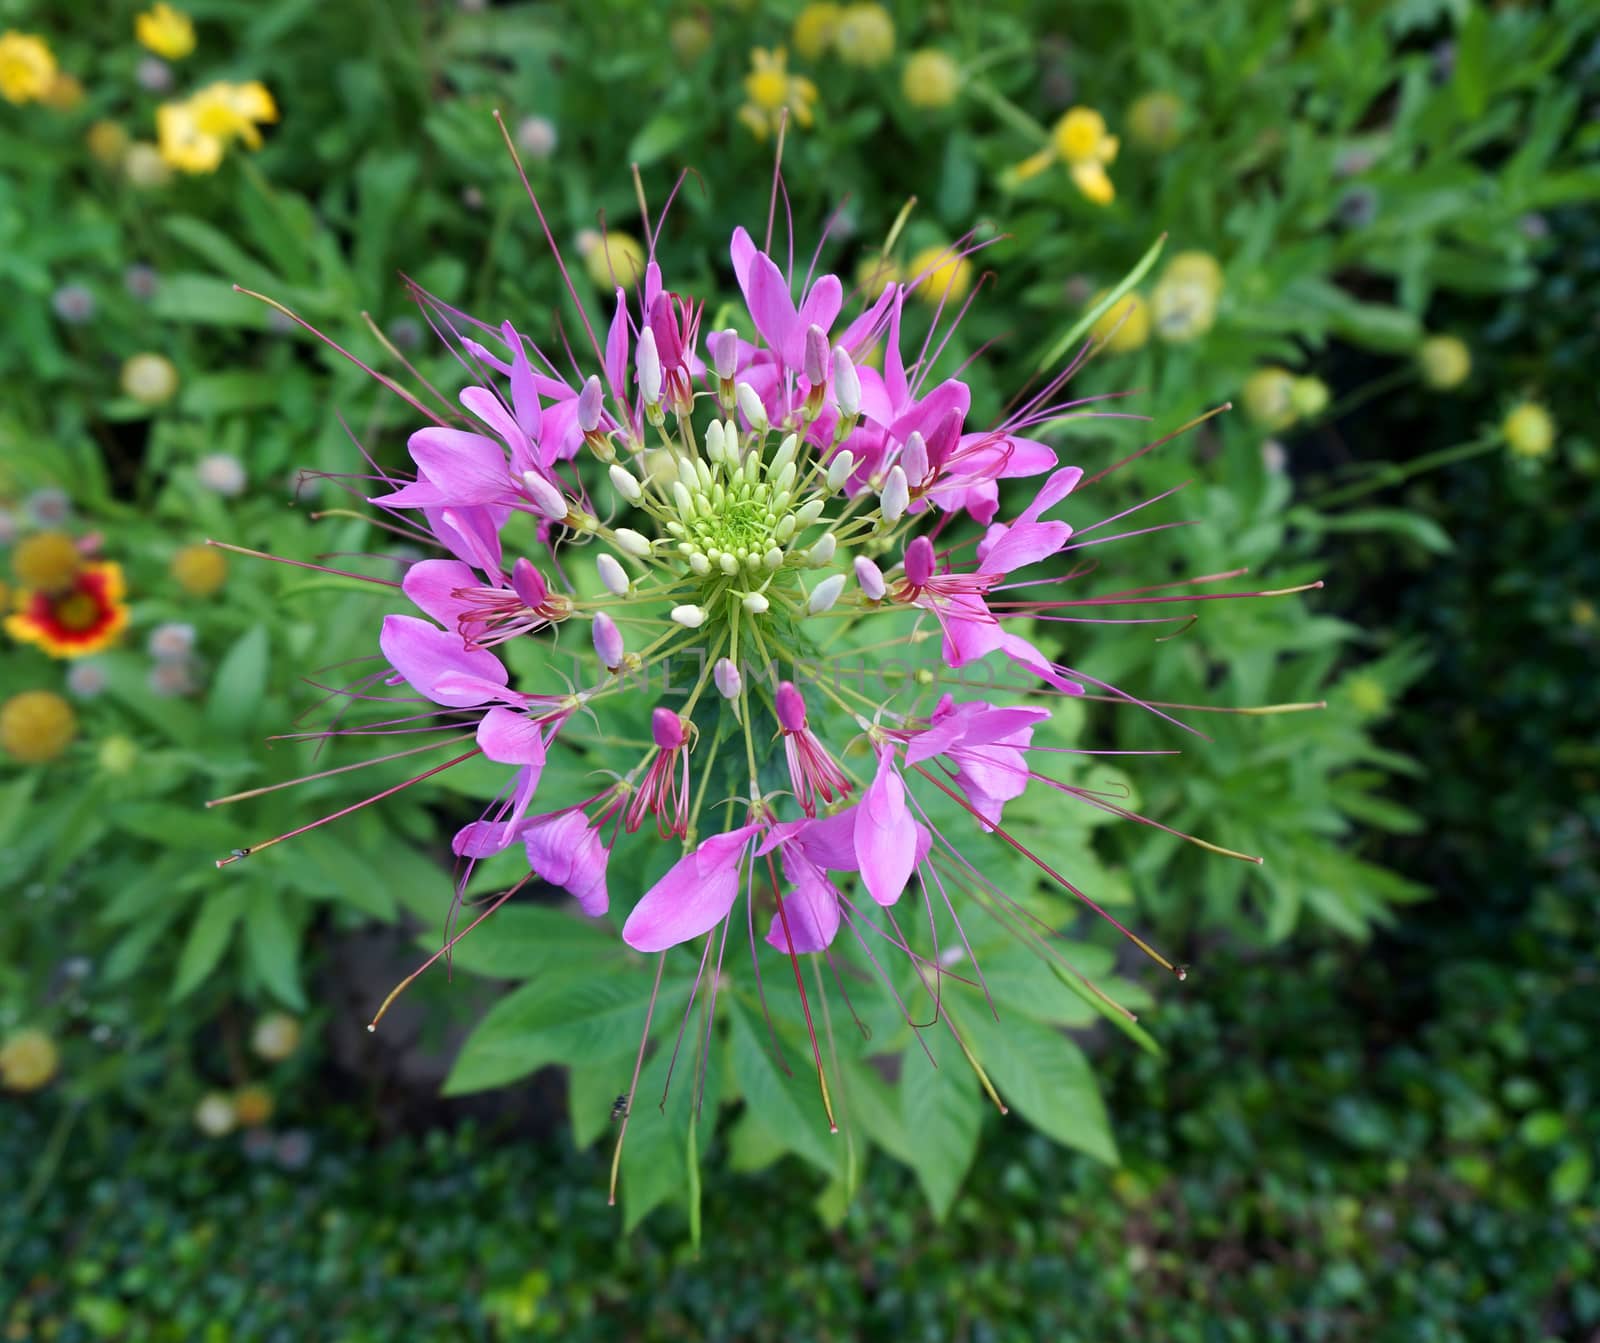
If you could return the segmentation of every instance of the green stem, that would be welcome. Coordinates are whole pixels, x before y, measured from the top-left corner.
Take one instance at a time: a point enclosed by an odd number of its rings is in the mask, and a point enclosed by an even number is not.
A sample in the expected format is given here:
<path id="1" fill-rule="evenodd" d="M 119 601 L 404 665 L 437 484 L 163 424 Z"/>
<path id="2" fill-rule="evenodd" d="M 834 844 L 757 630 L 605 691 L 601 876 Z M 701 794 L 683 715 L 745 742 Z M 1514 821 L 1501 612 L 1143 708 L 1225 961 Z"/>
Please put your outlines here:
<path id="1" fill-rule="evenodd" d="M 1488 436 L 1426 454 L 1403 466 L 1388 464 L 1375 470 L 1368 479 L 1305 500 L 1306 506 L 1321 510 L 1357 499 L 1378 490 L 1398 485 L 1429 471 L 1483 454 L 1499 446 L 1499 436 Z"/>

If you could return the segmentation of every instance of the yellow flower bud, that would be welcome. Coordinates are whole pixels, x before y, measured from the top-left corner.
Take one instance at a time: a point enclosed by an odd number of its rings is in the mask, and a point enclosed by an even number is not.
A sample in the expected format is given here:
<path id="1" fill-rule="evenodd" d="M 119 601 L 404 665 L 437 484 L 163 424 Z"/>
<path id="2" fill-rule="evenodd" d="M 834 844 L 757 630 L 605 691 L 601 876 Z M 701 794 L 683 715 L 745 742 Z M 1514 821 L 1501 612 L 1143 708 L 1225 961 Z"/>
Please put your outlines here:
<path id="1" fill-rule="evenodd" d="M 892 18 L 882 5 L 875 3 L 856 3 L 844 8 L 832 39 L 834 48 L 841 60 L 847 64 L 869 69 L 881 66 L 892 57 L 895 45 L 895 32 Z"/>
<path id="2" fill-rule="evenodd" d="M 1181 138 L 1181 121 L 1184 109 L 1182 101 L 1173 93 L 1162 89 L 1142 94 L 1128 109 L 1127 122 L 1128 133 L 1135 143 L 1149 149 L 1164 150 L 1172 148 Z"/>
<path id="3" fill-rule="evenodd" d="M 115 777 L 124 777 L 131 773 L 140 760 L 137 744 L 127 736 L 115 735 L 105 739 L 100 745 L 97 754 L 97 760 L 102 772 Z"/>
<path id="4" fill-rule="evenodd" d="M 1220 264 L 1212 254 L 1198 250 L 1186 250 L 1173 255 L 1164 268 L 1163 275 L 1173 279 L 1198 285 L 1207 290 L 1213 299 L 1219 297 L 1223 289 L 1223 276 Z"/>
<path id="5" fill-rule="evenodd" d="M 1556 428 L 1554 421 L 1544 407 L 1532 402 L 1523 402 L 1514 407 L 1504 420 L 1502 430 L 1512 452 L 1524 458 L 1533 459 L 1541 458 L 1549 453 L 1554 444 Z"/>
<path id="6" fill-rule="evenodd" d="M 91 125 L 86 134 L 86 143 L 92 155 L 103 165 L 110 168 L 119 166 L 128 148 L 130 139 L 128 132 L 120 123 L 108 120 L 98 120 Z"/>
<path id="7" fill-rule="evenodd" d="M 24 1028 L 10 1035 L 0 1047 L 0 1084 L 9 1091 L 28 1092 L 43 1088 L 56 1074 L 59 1067 L 59 1051 L 53 1039 L 45 1032 L 37 1028 Z"/>
<path id="8" fill-rule="evenodd" d="M 1293 400 L 1294 376 L 1282 367 L 1266 366 L 1255 371 L 1245 381 L 1241 395 L 1243 407 L 1248 417 L 1257 425 L 1270 431 L 1281 430 L 1292 423 L 1297 418 Z"/>
<path id="9" fill-rule="evenodd" d="M 220 550 L 202 543 L 181 548 L 174 556 L 170 565 L 171 576 L 186 593 L 196 596 L 209 596 L 220 590 L 226 580 L 228 568 L 226 559 Z"/>
<path id="10" fill-rule="evenodd" d="M 955 101 L 961 90 L 961 71 L 956 62 L 944 52 L 932 47 L 913 53 L 906 62 L 902 76 L 902 90 L 907 102 L 914 107 L 931 110 L 947 107 Z"/>
<path id="11" fill-rule="evenodd" d="M 1322 413 L 1329 403 L 1330 395 L 1327 385 L 1319 378 L 1312 376 L 1300 376 L 1293 380 L 1290 396 L 1296 419 L 1310 419 Z"/>
<path id="12" fill-rule="evenodd" d="M 1461 385 L 1470 375 L 1472 364 L 1470 349 L 1459 338 L 1449 335 L 1434 335 L 1424 340 L 1419 348 L 1417 357 L 1422 380 L 1428 388 L 1442 391 L 1451 390 Z"/>
<path id="13" fill-rule="evenodd" d="M 72 538 L 62 531 L 47 531 L 29 536 L 14 547 L 11 562 L 12 572 L 20 587 L 54 594 L 62 592 L 71 587 L 82 566 L 82 558 Z"/>
<path id="14" fill-rule="evenodd" d="M 629 234 L 616 230 L 609 230 L 603 235 L 597 232 L 579 241 L 585 267 L 591 281 L 599 288 L 608 293 L 618 286 L 630 288 L 642 277 L 647 263 L 646 254 L 641 244 Z"/>
<path id="15" fill-rule="evenodd" d="M 234 1116 L 238 1124 L 244 1127 L 256 1127 L 262 1125 L 271 1117 L 274 1107 L 273 1097 L 267 1089 L 258 1085 L 249 1085 L 236 1091 L 232 1100 Z"/>
<path id="16" fill-rule="evenodd" d="M 971 288 L 974 276 L 974 267 L 969 258 L 957 255 L 950 247 L 935 246 L 920 251 L 908 262 L 907 271 L 909 277 L 924 276 L 916 288 L 916 295 L 925 303 L 936 305 L 942 301 L 956 304 L 967 295 Z"/>
<path id="17" fill-rule="evenodd" d="M 711 45 L 712 36 L 709 21 L 701 14 L 679 16 L 669 27 L 669 44 L 680 63 L 686 66 L 696 63 Z"/>
<path id="18" fill-rule="evenodd" d="M 137 15 L 135 19 L 135 35 L 138 42 L 156 55 L 168 60 L 180 60 L 192 53 L 196 42 L 193 24 L 188 15 L 159 0 L 151 10 Z"/>
<path id="19" fill-rule="evenodd" d="M 1150 331 L 1150 308 L 1138 292 L 1130 292 L 1115 303 L 1091 327 L 1090 335 L 1110 353 L 1126 353 L 1140 349 L 1147 343 Z M 1093 296 L 1087 306 L 1091 310 L 1104 300 L 1109 291 L 1102 290 Z"/>
<path id="20" fill-rule="evenodd" d="M 172 171 L 155 144 L 144 141 L 136 141 L 128 147 L 122 161 L 122 169 L 129 182 L 136 188 L 143 190 L 154 189 L 167 185 L 172 180 Z"/>
<path id="21" fill-rule="evenodd" d="M 856 282 L 868 299 L 877 299 L 889 285 L 901 282 L 906 277 L 892 258 L 874 253 L 863 257 L 856 271 Z"/>
<path id="22" fill-rule="evenodd" d="M 252 1032 L 251 1047 L 259 1057 L 272 1062 L 279 1062 L 291 1056 L 297 1050 L 301 1036 L 301 1026 L 297 1019 L 285 1013 L 275 1012 L 259 1018 Z"/>
<path id="23" fill-rule="evenodd" d="M 1372 717 L 1382 714 L 1389 706 L 1389 696 L 1383 685 L 1371 674 L 1359 674 L 1351 678 L 1347 685 L 1347 696 L 1353 708 L 1364 717 Z"/>
<path id="24" fill-rule="evenodd" d="M 29 764 L 46 763 L 60 757 L 76 735 L 77 723 L 71 705 L 61 696 L 49 690 L 32 690 L 13 695 L 0 708 L 0 746 L 12 759 Z"/>
<path id="25" fill-rule="evenodd" d="M 157 406 L 171 399 L 178 389 L 178 373 L 171 361 L 158 353 L 145 352 L 132 356 L 123 363 L 119 384 L 124 394 L 143 405 Z"/>
<path id="26" fill-rule="evenodd" d="M 791 35 L 792 46 L 802 59 L 814 61 L 825 53 L 834 40 L 843 14 L 843 7 L 835 3 L 813 3 L 805 6 L 796 18 Z"/>

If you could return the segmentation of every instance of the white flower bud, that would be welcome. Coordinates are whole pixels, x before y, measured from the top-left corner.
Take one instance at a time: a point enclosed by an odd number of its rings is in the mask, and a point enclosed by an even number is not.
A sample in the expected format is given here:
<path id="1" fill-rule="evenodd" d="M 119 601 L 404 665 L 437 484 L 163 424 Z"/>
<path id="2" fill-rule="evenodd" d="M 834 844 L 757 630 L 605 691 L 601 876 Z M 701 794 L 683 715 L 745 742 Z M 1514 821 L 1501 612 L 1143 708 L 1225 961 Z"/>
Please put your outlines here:
<path id="1" fill-rule="evenodd" d="M 853 417 L 860 412 L 861 392 L 860 382 L 854 363 L 841 345 L 833 350 L 832 361 L 835 398 L 840 414 L 846 417 Z"/>
<path id="2" fill-rule="evenodd" d="M 567 500 L 561 490 L 546 478 L 530 470 L 522 473 L 523 484 L 536 510 L 543 516 L 554 521 L 560 521 L 566 517 L 568 510 Z"/>
<path id="3" fill-rule="evenodd" d="M 651 542 L 637 531 L 627 528 L 618 528 L 614 533 L 615 542 L 624 552 L 639 558 L 649 557 L 652 550 Z"/>
<path id="4" fill-rule="evenodd" d="M 629 503 L 637 504 L 642 497 L 642 489 L 639 483 L 626 468 L 618 464 L 612 464 L 608 469 L 609 478 L 617 492 Z"/>
<path id="5" fill-rule="evenodd" d="M 600 421 L 603 399 L 603 394 L 599 378 L 592 374 L 586 381 L 578 398 L 577 409 L 577 421 L 580 431 L 586 434 L 596 431 Z"/>
<path id="6" fill-rule="evenodd" d="M 866 596 L 873 601 L 880 601 L 886 593 L 886 585 L 882 572 L 874 562 L 863 556 L 858 556 L 854 562 L 854 572 L 857 580 Z"/>
<path id="7" fill-rule="evenodd" d="M 721 380 L 732 380 L 737 370 L 738 344 L 738 334 L 735 329 L 729 328 L 720 332 L 713 333 L 706 341 L 713 360 L 713 368 Z"/>
<path id="8" fill-rule="evenodd" d="M 826 506 L 826 501 L 818 498 L 812 498 L 795 511 L 797 529 L 803 529 L 812 525 L 820 516 Z"/>
<path id="9" fill-rule="evenodd" d="M 705 432 L 705 448 L 707 458 L 714 463 L 720 463 L 723 457 L 725 440 L 722 422 L 714 419 L 708 425 Z"/>
<path id="10" fill-rule="evenodd" d="M 713 669 L 713 679 L 720 694 L 726 699 L 732 700 L 738 697 L 742 688 L 742 678 L 737 667 L 731 659 L 724 657 L 717 660 Z"/>
<path id="11" fill-rule="evenodd" d="M 836 492 L 849 477 L 855 466 L 855 461 L 851 452 L 847 449 L 836 454 L 828 466 L 826 477 L 827 487 L 830 492 Z"/>
<path id="12" fill-rule="evenodd" d="M 832 561 L 835 554 L 837 542 L 834 532 L 827 532 L 818 541 L 811 546 L 808 552 L 810 563 L 818 567 L 825 565 Z"/>
<path id="13" fill-rule="evenodd" d="M 760 557 L 758 562 L 763 564 L 770 570 L 776 570 L 782 566 L 784 559 L 783 551 L 776 546 L 767 550 L 764 556 Z M 752 561 L 757 563 L 757 557 L 752 556 Z"/>
<path id="14" fill-rule="evenodd" d="M 785 436 L 767 468 L 767 475 L 769 479 L 781 474 L 785 468 L 794 462 L 798 446 L 798 437 L 791 433 Z"/>
<path id="15" fill-rule="evenodd" d="M 894 524 L 903 516 L 909 503 L 909 487 L 905 470 L 897 463 L 890 469 L 887 480 L 880 494 L 880 506 L 883 519 L 886 523 Z"/>
<path id="16" fill-rule="evenodd" d="M 723 572 L 731 576 L 737 574 L 739 570 L 739 562 L 737 557 L 727 552 L 721 552 L 718 557 L 718 563 Z"/>
<path id="17" fill-rule="evenodd" d="M 614 557 L 605 553 L 600 553 L 597 557 L 595 563 L 601 582 L 613 595 L 620 596 L 626 595 L 630 587 L 630 581 L 626 572 Z"/>
<path id="18" fill-rule="evenodd" d="M 748 383 L 741 382 L 737 385 L 735 393 L 739 409 L 751 427 L 759 433 L 764 433 L 770 425 L 765 407 L 760 398 Z"/>
<path id="19" fill-rule="evenodd" d="M 691 629 L 697 629 L 703 624 L 706 618 L 706 612 L 700 606 L 687 604 L 673 607 L 670 614 L 672 620 L 682 626 Z"/>
<path id="20" fill-rule="evenodd" d="M 642 401 L 648 406 L 653 406 L 661 402 L 662 370 L 654 336 L 652 331 L 647 324 L 639 335 L 636 359 L 637 380 Z"/>
<path id="21" fill-rule="evenodd" d="M 753 592 L 745 595 L 742 601 L 743 609 L 753 614 L 760 614 L 766 612 L 770 606 L 768 598 L 760 592 Z"/>
<path id="22" fill-rule="evenodd" d="M 901 459 L 908 482 L 913 482 L 920 485 L 927 478 L 929 466 L 928 452 L 925 440 L 920 432 L 914 430 L 907 439 L 904 445 Z"/>
<path id="23" fill-rule="evenodd" d="M 822 580 L 811 592 L 808 602 L 808 611 L 813 614 L 819 614 L 828 610 L 834 605 L 841 593 L 846 580 L 844 573 L 835 573 Z"/>
<path id="24" fill-rule="evenodd" d="M 674 501 L 680 516 L 692 516 L 694 509 L 694 500 L 688 488 L 680 481 L 674 481 L 672 485 L 672 492 Z"/>
<path id="25" fill-rule="evenodd" d="M 614 671 L 622 664 L 625 649 L 623 638 L 614 621 L 607 613 L 599 612 L 594 616 L 592 632 L 594 648 L 603 665 L 609 670 Z"/>
<path id="26" fill-rule="evenodd" d="M 697 576 L 704 577 L 710 574 L 711 568 L 711 563 L 704 553 L 696 551 L 689 556 L 688 560 L 690 568 Z"/>

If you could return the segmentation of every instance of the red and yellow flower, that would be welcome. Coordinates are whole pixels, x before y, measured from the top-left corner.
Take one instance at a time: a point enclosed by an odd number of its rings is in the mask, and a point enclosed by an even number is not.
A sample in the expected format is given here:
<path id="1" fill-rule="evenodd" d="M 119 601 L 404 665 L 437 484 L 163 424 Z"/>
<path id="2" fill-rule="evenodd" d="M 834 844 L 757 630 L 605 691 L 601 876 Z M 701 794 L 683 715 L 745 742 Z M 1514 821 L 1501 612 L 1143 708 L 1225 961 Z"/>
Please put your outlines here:
<path id="1" fill-rule="evenodd" d="M 112 561 L 82 564 L 65 585 L 54 589 L 25 589 L 18 594 L 15 611 L 5 619 L 5 631 L 16 641 L 35 644 L 52 657 L 73 658 L 99 652 L 117 641 L 127 626 L 129 616 L 121 567 Z"/>

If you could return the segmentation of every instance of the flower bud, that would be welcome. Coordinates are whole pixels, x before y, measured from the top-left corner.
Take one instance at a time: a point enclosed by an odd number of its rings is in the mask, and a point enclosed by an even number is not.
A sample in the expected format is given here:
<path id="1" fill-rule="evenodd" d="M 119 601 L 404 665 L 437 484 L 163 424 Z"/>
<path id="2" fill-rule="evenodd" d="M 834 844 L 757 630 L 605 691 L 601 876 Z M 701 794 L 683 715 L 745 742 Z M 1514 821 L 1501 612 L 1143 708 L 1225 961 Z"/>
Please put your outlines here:
<path id="1" fill-rule="evenodd" d="M 624 552 L 639 558 L 648 557 L 652 551 L 651 542 L 638 532 L 628 528 L 618 528 L 614 533 L 615 542 Z"/>
<path id="2" fill-rule="evenodd" d="M 845 581 L 845 574 L 835 573 L 822 580 L 811 593 L 808 602 L 808 611 L 812 614 L 819 614 L 828 610 L 834 605 L 842 591 Z"/>
<path id="3" fill-rule="evenodd" d="M 712 357 L 713 369 L 721 380 L 733 380 L 737 370 L 738 344 L 738 332 L 730 327 L 722 331 L 712 333 L 707 339 L 708 350 Z"/>
<path id="4" fill-rule="evenodd" d="M 836 492 L 849 477 L 855 466 L 855 461 L 852 453 L 847 448 L 836 454 L 828 466 L 826 477 L 827 487 L 830 492 Z"/>
<path id="5" fill-rule="evenodd" d="M 814 388 L 822 386 L 827 380 L 829 364 L 829 348 L 827 334 L 814 323 L 809 325 L 805 333 L 802 371 L 808 383 Z"/>
<path id="6" fill-rule="evenodd" d="M 915 588 L 923 588 L 932 576 L 935 568 L 935 557 L 931 541 L 925 536 L 917 536 L 905 547 L 904 566 L 907 581 Z"/>
<path id="7" fill-rule="evenodd" d="M 861 399 L 860 381 L 853 361 L 842 345 L 833 349 L 832 360 L 835 399 L 840 414 L 848 418 L 859 414 Z"/>
<path id="8" fill-rule="evenodd" d="M 836 550 L 837 543 L 835 533 L 827 532 L 809 548 L 808 554 L 810 562 L 818 568 L 832 561 Z"/>
<path id="9" fill-rule="evenodd" d="M 620 596 L 626 595 L 630 587 L 630 581 L 626 572 L 614 557 L 604 552 L 597 556 L 595 563 L 601 582 L 613 595 Z"/>
<path id="10" fill-rule="evenodd" d="M 804 732 L 807 726 L 807 716 L 803 696 L 791 682 L 785 681 L 780 684 L 775 695 L 776 716 L 784 731 L 792 733 Z"/>
<path id="11" fill-rule="evenodd" d="M 614 620 L 603 611 L 594 616 L 592 629 L 594 648 L 603 665 L 613 673 L 622 663 L 625 649 L 623 638 Z"/>
<path id="12" fill-rule="evenodd" d="M 686 628 L 696 629 L 703 625 L 707 614 L 701 606 L 689 604 L 675 606 L 671 609 L 670 616 L 673 621 Z"/>
<path id="13" fill-rule="evenodd" d="M 798 446 L 798 437 L 791 433 L 785 436 L 767 468 L 768 479 L 779 478 L 794 461 Z M 781 481 L 778 488 L 788 488 Z"/>
<path id="14" fill-rule="evenodd" d="M 854 562 L 854 572 L 858 583 L 867 597 L 873 601 L 881 601 L 887 590 L 883 575 L 877 564 L 863 556 L 858 556 Z"/>
<path id="15" fill-rule="evenodd" d="M 927 479 L 929 467 L 929 456 L 926 442 L 921 433 L 913 430 L 905 442 L 901 458 L 905 475 L 909 482 L 919 485 Z"/>
<path id="16" fill-rule="evenodd" d="M 529 470 L 522 473 L 523 484 L 536 511 L 542 516 L 553 521 L 562 521 L 568 513 L 568 505 L 564 493 L 550 480 L 536 472 Z"/>
<path id="17" fill-rule="evenodd" d="M 880 494 L 880 506 L 883 519 L 888 524 L 894 524 L 903 516 L 909 503 L 909 487 L 905 470 L 897 463 L 890 469 L 887 480 Z"/>
<path id="18" fill-rule="evenodd" d="M 705 429 L 705 450 L 707 458 L 713 463 L 719 463 L 724 459 L 725 433 L 721 420 L 712 419 Z"/>
<path id="19" fill-rule="evenodd" d="M 612 464 L 608 469 L 608 475 L 615 489 L 628 503 L 637 504 L 642 497 L 642 489 L 639 483 L 626 468 L 618 464 Z"/>
<path id="20" fill-rule="evenodd" d="M 720 694 L 726 699 L 732 700 L 738 697 L 742 688 L 742 678 L 735 663 L 726 656 L 717 660 L 713 668 L 713 679 Z"/>
<path id="21" fill-rule="evenodd" d="M 742 382 L 736 386 L 736 399 L 740 410 L 748 424 L 758 433 L 764 433 L 770 425 L 765 406 L 750 384 Z"/>
<path id="22" fill-rule="evenodd" d="M 578 397 L 577 412 L 577 422 L 581 433 L 588 434 L 597 431 L 601 415 L 603 400 L 603 393 L 599 377 L 592 374 L 586 381 Z"/>
<path id="23" fill-rule="evenodd" d="M 745 595 L 742 601 L 743 609 L 752 614 L 761 614 L 770 609 L 770 602 L 764 594 L 759 592 L 753 592 Z"/>
<path id="24" fill-rule="evenodd" d="M 652 712 L 652 736 L 655 744 L 663 750 L 675 750 L 681 748 L 686 740 L 683 723 L 678 714 L 664 707 L 657 706 Z"/>
<path id="25" fill-rule="evenodd" d="M 657 406 L 661 400 L 662 378 L 662 369 L 653 332 L 648 325 L 639 334 L 636 358 L 637 381 L 641 397 L 646 406 Z"/>

